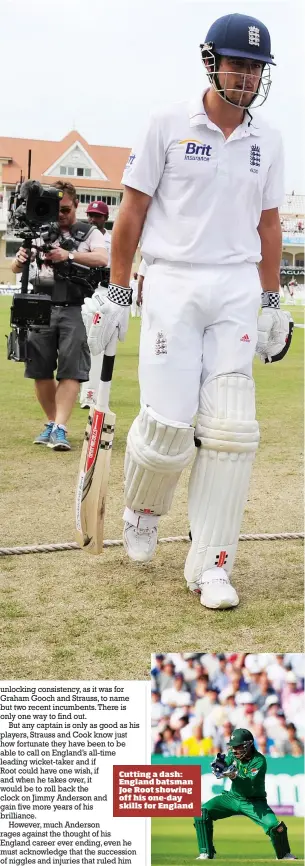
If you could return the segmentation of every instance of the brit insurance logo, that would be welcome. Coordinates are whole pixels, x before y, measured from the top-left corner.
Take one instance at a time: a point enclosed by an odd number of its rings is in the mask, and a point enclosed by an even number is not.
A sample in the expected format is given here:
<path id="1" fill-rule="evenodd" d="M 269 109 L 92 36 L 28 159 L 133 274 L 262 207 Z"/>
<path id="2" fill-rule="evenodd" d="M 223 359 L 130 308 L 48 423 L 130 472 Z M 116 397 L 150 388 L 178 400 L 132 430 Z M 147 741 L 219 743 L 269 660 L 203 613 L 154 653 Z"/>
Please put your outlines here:
<path id="1" fill-rule="evenodd" d="M 190 139 L 186 139 L 178 142 L 181 145 L 185 145 L 184 159 L 187 160 L 205 161 L 209 161 L 211 156 L 212 149 L 211 145 L 208 145 L 198 140 Z"/>
<path id="2" fill-rule="evenodd" d="M 258 170 L 260 166 L 261 154 L 259 145 L 253 144 L 250 148 L 250 170 L 254 173 L 258 173 Z"/>

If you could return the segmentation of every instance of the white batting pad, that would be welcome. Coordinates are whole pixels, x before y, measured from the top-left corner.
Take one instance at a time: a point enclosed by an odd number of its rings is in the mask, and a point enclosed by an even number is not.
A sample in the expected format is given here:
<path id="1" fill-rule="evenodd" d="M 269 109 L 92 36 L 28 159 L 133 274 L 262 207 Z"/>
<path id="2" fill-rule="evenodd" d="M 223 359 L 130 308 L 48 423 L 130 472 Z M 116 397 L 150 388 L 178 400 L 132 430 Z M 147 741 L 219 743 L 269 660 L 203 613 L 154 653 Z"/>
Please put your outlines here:
<path id="1" fill-rule="evenodd" d="M 195 450 L 194 441 L 194 428 L 186 425 L 176 425 L 160 416 L 154 417 L 150 407 L 143 407 L 131 427 L 127 439 L 127 446 L 125 458 L 125 501 L 127 506 L 135 511 L 149 511 L 156 515 L 161 515 L 167 513 L 170 507 L 176 486 L 182 471 L 193 459 Z"/>
<path id="2" fill-rule="evenodd" d="M 232 570 L 236 553 L 241 523 L 246 503 L 252 467 L 259 441 L 259 430 L 255 415 L 255 388 L 253 379 L 240 374 L 220 375 L 204 385 L 201 390 L 196 435 L 201 441 L 191 473 L 189 487 L 189 515 L 192 537 L 192 544 L 185 564 L 185 576 L 189 584 L 197 581 L 205 570 L 215 567 L 224 568 L 230 576 Z"/>

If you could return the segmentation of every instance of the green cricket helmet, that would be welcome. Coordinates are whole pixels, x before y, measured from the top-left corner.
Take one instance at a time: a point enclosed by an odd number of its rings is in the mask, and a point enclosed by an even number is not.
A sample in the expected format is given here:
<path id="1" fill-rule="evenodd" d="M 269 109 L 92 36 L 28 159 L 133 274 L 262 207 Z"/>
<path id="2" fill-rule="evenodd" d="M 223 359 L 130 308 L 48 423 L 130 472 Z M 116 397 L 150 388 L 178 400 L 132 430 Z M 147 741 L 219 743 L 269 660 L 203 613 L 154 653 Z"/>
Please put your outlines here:
<path id="1" fill-rule="evenodd" d="M 236 728 L 231 735 L 229 743 L 229 748 L 233 753 L 235 757 L 241 760 L 251 754 L 252 750 L 254 746 L 254 739 L 252 734 L 248 729 Z"/>

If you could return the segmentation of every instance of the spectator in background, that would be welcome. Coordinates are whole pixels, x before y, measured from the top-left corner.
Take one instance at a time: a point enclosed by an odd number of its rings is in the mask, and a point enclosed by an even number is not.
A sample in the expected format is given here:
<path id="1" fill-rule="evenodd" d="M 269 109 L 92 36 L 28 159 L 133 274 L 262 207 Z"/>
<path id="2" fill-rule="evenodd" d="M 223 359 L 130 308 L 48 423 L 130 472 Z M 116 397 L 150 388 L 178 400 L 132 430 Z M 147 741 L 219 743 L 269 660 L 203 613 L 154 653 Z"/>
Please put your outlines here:
<path id="1" fill-rule="evenodd" d="M 304 751 L 304 747 L 301 741 L 297 736 L 297 731 L 295 725 L 292 723 L 288 723 L 286 726 L 287 736 L 287 740 L 284 744 L 284 754 L 287 755 L 296 756 L 303 755 Z"/>
<path id="2" fill-rule="evenodd" d="M 212 686 L 219 692 L 229 684 L 229 678 L 228 674 L 226 670 L 227 666 L 227 662 L 226 657 L 224 653 L 220 653 L 217 657 L 218 658 L 219 666 L 218 670 L 211 679 Z"/>
<path id="3" fill-rule="evenodd" d="M 233 671 L 229 674 L 230 683 L 234 689 L 236 696 L 238 692 L 246 691 L 247 689 L 247 685 L 244 680 L 242 675 L 241 672 L 235 670 L 231 670 Z"/>
<path id="4" fill-rule="evenodd" d="M 296 675 L 293 671 L 289 671 L 286 675 L 286 682 L 282 691 L 282 705 L 286 718 L 292 721 L 296 724 L 297 716 L 304 714 L 304 692 L 301 692 L 298 688 Z"/>
<path id="5" fill-rule="evenodd" d="M 260 674 L 259 683 L 259 693 L 256 699 L 256 702 L 259 709 L 264 709 L 268 697 L 275 696 L 275 692 L 269 681 L 268 677 L 265 671 Z"/>
<path id="6" fill-rule="evenodd" d="M 209 678 L 207 674 L 202 674 L 197 681 L 195 692 L 195 709 L 198 720 L 203 720 L 208 713 L 210 708 L 210 702 L 208 690 L 209 686 Z"/>
<path id="7" fill-rule="evenodd" d="M 276 749 L 275 744 L 273 739 L 267 735 L 266 731 L 262 722 L 255 724 L 253 733 L 254 735 L 254 742 L 255 748 L 259 749 L 258 744 L 262 737 L 265 737 L 266 743 L 265 745 L 266 751 L 264 754 L 269 754 L 277 758 L 280 755 Z"/>
<path id="8" fill-rule="evenodd" d="M 218 729 L 214 739 L 214 743 L 216 752 L 220 751 L 222 753 L 227 751 L 230 738 L 233 731 L 233 726 L 229 720 L 225 720 L 222 725 Z"/>
<path id="9" fill-rule="evenodd" d="M 151 697 L 152 702 L 151 711 L 151 725 L 154 727 L 158 725 L 164 714 L 164 707 L 161 702 L 160 697 L 160 693 L 156 690 L 152 690 Z"/>
<path id="10" fill-rule="evenodd" d="M 204 731 L 202 723 L 200 724 L 196 723 L 193 727 L 193 731 L 192 736 L 182 741 L 180 754 L 183 756 L 195 757 L 211 755 L 215 753 L 215 750 L 212 738 L 204 736 Z"/>
<path id="11" fill-rule="evenodd" d="M 209 705 L 208 710 L 205 716 L 204 722 L 206 735 L 213 737 L 215 736 L 218 728 L 224 722 L 226 718 L 226 713 L 222 705 L 218 699 L 218 693 L 212 686 L 208 687 Z"/>
<path id="12" fill-rule="evenodd" d="M 191 698 L 190 694 L 187 690 L 183 679 L 183 675 L 178 673 L 179 674 L 175 674 L 173 686 L 163 690 L 161 698 L 162 703 L 171 708 L 181 707 L 185 707 L 190 706 L 191 702 Z"/>
<path id="13" fill-rule="evenodd" d="M 303 689 L 304 689 L 305 663 L 304 665 L 305 658 L 303 653 L 285 653 L 285 664 L 289 670 L 292 670 L 295 674 Z"/>
<path id="14" fill-rule="evenodd" d="M 218 657 L 216 653 L 206 653 L 200 656 L 200 661 L 203 666 L 205 674 L 206 672 L 210 680 L 216 675 L 219 669 L 219 662 Z"/>
<path id="15" fill-rule="evenodd" d="M 197 681 L 197 671 L 194 665 L 194 659 L 193 654 L 185 654 L 186 665 L 183 671 L 184 680 L 187 684 L 191 691 L 191 693 L 195 690 L 195 686 Z"/>
<path id="16" fill-rule="evenodd" d="M 248 675 L 248 689 L 251 694 L 254 701 L 256 703 L 258 698 L 261 693 L 260 684 L 260 676 L 262 671 L 259 665 L 250 673 Z"/>
<path id="17" fill-rule="evenodd" d="M 163 731 L 159 733 L 158 739 L 155 745 L 155 753 L 161 755 L 165 757 L 171 757 L 176 756 L 177 750 L 177 744 L 174 733 L 170 727 L 171 726 L 166 726 Z"/>
<path id="18" fill-rule="evenodd" d="M 245 728 L 249 730 L 254 734 L 255 725 L 263 722 L 263 716 L 261 712 L 257 709 L 257 705 L 253 701 L 251 697 L 250 693 L 245 693 L 244 702 L 239 706 L 238 711 L 238 715 L 236 721 L 237 727 Z"/>
<path id="19" fill-rule="evenodd" d="M 157 676 L 162 670 L 165 657 L 163 653 L 159 653 L 155 655 L 154 666 L 151 671 L 151 674 L 155 679 Z"/>
<path id="20" fill-rule="evenodd" d="M 284 714 L 280 711 L 278 699 L 274 699 L 272 703 L 268 706 L 266 715 L 264 719 L 264 727 L 267 734 L 273 740 L 279 756 L 284 755 L 284 744 L 287 739 L 287 733 Z"/>
<path id="21" fill-rule="evenodd" d="M 264 732 L 259 735 L 255 741 L 256 745 L 255 746 L 259 752 L 267 756 L 268 755 L 275 757 L 279 757 L 275 747 Z"/>
<path id="22" fill-rule="evenodd" d="M 177 738 L 181 741 L 181 733 L 183 730 L 183 737 L 188 736 L 192 726 L 194 723 L 194 719 L 192 715 L 191 727 L 189 722 L 190 716 L 184 708 L 175 708 L 171 714 L 169 718 L 169 724 L 172 729 L 176 734 Z"/>
<path id="23" fill-rule="evenodd" d="M 155 677 L 156 684 L 161 694 L 166 688 L 170 688 L 174 683 L 175 671 L 174 665 L 172 661 L 164 659 L 162 667 Z"/>
<path id="24" fill-rule="evenodd" d="M 227 719 L 231 722 L 233 728 L 237 726 L 238 710 L 236 706 L 235 699 L 235 695 L 233 690 L 231 687 L 227 687 L 226 689 L 221 692 L 219 696 L 219 700 L 224 709 L 225 715 Z"/>
<path id="25" fill-rule="evenodd" d="M 277 654 L 274 661 L 269 665 L 268 665 L 266 670 L 267 674 L 269 680 L 276 692 L 280 692 L 285 682 L 286 682 L 287 670 L 284 663 L 285 654 Z"/>

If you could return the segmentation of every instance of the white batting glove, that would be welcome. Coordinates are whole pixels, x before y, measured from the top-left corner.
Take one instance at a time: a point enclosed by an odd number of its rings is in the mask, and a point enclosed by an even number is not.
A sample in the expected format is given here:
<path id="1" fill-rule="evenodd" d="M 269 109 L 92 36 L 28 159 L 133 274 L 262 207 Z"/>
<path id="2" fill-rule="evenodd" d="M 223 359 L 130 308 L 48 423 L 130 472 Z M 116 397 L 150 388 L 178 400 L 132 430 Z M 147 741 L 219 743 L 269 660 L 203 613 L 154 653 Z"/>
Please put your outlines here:
<path id="1" fill-rule="evenodd" d="M 258 318 L 258 340 L 256 348 L 256 353 L 263 363 L 270 363 L 280 360 L 284 357 L 290 346 L 294 324 L 290 313 L 279 309 L 280 294 L 276 292 L 263 292 L 262 299 L 262 312 Z"/>
<path id="2" fill-rule="evenodd" d="M 106 298 L 96 294 L 94 296 L 99 305 L 98 310 L 94 313 L 92 324 L 89 330 L 88 337 L 88 345 L 92 356 L 97 355 L 104 351 L 117 327 L 118 330 L 118 340 L 124 341 L 128 328 L 129 317 L 131 301 L 131 292 L 129 288 L 118 286 L 114 284 L 109 284 L 108 293 Z"/>
<path id="3" fill-rule="evenodd" d="M 90 328 L 92 324 L 94 314 L 96 311 L 96 303 L 92 303 L 92 298 L 86 297 L 82 306 L 81 309 L 82 318 L 83 320 L 87 335 L 88 336 Z"/>
<path id="4" fill-rule="evenodd" d="M 91 297 L 86 297 L 82 306 L 81 310 L 83 321 L 86 329 L 87 337 L 93 322 L 93 318 L 95 313 L 100 311 L 101 307 L 101 299 L 105 300 L 106 294 L 105 288 L 98 288 Z"/>

